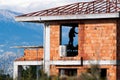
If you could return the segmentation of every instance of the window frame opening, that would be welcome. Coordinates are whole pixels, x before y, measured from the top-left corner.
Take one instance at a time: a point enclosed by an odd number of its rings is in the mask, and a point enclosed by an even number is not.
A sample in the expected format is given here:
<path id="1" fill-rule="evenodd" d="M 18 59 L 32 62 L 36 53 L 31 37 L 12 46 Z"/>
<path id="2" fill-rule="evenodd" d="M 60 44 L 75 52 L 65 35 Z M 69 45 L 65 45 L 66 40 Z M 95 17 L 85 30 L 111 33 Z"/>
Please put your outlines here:
<path id="1" fill-rule="evenodd" d="M 107 80 L 107 69 L 105 68 L 101 68 L 99 69 L 100 71 L 99 75 L 101 80 Z M 91 74 L 92 73 L 90 67 L 89 69 L 88 67 L 87 72 Z"/>
<path id="2" fill-rule="evenodd" d="M 59 76 L 67 76 L 72 77 L 73 76 L 77 76 L 77 68 L 60 68 L 59 71 Z"/>
<path id="3" fill-rule="evenodd" d="M 107 69 L 106 68 L 102 68 L 100 74 L 100 78 L 101 76 L 102 80 L 106 80 L 107 78 Z"/>
<path id="4" fill-rule="evenodd" d="M 62 54 L 60 53 L 64 51 L 65 51 L 63 56 L 60 57 L 74 57 L 78 55 L 78 31 L 79 33 L 78 28 L 78 23 L 73 23 L 75 24 L 61 24 L 60 31 L 60 46 L 61 46 L 65 47 L 63 48 L 60 47 L 61 52 L 59 53 Z M 73 40 L 71 43 L 73 44 L 69 44 L 70 42 L 70 32 L 72 29 L 73 27 L 74 29 L 74 30 L 72 34 L 75 36 L 71 37 Z M 68 40 L 65 42 L 67 42 L 66 44 L 63 40 Z M 66 30 L 64 30 L 65 28 Z M 64 28 L 64 29 L 63 30 L 63 28 Z M 69 30 L 67 30 L 67 29 L 68 29 Z M 76 29 L 77 29 L 77 30 L 76 31 Z M 64 36 L 64 34 L 65 34 L 65 35 Z"/>

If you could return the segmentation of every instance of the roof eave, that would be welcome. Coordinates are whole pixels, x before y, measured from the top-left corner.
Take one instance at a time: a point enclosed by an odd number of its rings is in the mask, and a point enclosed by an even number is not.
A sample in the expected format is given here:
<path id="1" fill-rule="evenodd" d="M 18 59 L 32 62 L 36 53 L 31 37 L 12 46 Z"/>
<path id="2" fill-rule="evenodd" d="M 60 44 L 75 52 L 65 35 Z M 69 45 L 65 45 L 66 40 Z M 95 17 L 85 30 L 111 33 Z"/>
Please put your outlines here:
<path id="1" fill-rule="evenodd" d="M 20 17 L 15 17 L 15 20 L 21 22 L 40 22 L 40 23 L 52 21 L 60 21 L 65 20 L 63 21 L 68 20 L 79 20 L 92 19 L 101 19 L 114 18 L 120 18 L 120 13 L 104 13 L 102 14 L 88 14 L 74 15 L 67 15 L 53 16 L 35 16 L 31 17 L 33 16 L 29 17 L 24 16 Z"/>
<path id="2" fill-rule="evenodd" d="M 25 49 L 32 48 L 43 48 L 43 46 L 14 46 L 10 48 L 21 48 Z"/>

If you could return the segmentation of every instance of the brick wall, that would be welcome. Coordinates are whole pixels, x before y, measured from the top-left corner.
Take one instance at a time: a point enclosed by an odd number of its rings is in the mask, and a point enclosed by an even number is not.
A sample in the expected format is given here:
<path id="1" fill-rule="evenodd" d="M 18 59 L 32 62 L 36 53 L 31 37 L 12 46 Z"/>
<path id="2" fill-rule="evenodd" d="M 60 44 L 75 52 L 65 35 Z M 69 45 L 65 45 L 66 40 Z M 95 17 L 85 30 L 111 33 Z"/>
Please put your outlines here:
<path id="1" fill-rule="evenodd" d="M 83 56 L 83 59 L 86 60 L 94 60 L 98 59 L 103 60 L 115 60 L 116 58 L 116 21 L 114 20 L 106 20 L 108 21 L 102 20 L 93 20 L 91 21 L 87 21 L 79 24 L 79 41 L 78 39 L 79 43 L 79 55 Z"/>
<path id="2" fill-rule="evenodd" d="M 50 68 L 50 75 L 53 76 L 58 76 L 59 74 L 59 70 L 55 65 L 51 65 Z"/>
<path id="3" fill-rule="evenodd" d="M 88 60 L 91 59 L 95 60 L 99 58 L 99 59 L 106 60 L 112 60 L 116 59 L 116 21 L 114 20 L 106 20 L 108 21 L 102 20 L 92 20 L 90 21 L 86 21 L 81 23 L 80 21 L 79 26 L 79 30 L 78 30 L 79 32 L 78 37 L 79 35 L 78 42 L 79 40 L 78 44 L 79 42 L 78 49 L 79 47 L 78 52 L 79 52 L 77 57 L 66 57 L 60 58 L 59 53 L 60 37 L 60 24 L 54 25 L 50 25 L 50 49 L 51 57 L 50 55 L 51 60 L 80 60 L 81 56 L 82 56 L 84 60 Z"/>
<path id="4" fill-rule="evenodd" d="M 54 76 L 52 75 L 59 76 L 59 69 L 70 69 L 74 68 L 75 69 L 76 68 L 77 69 L 77 73 L 78 77 L 81 73 L 87 72 L 85 71 L 91 67 L 89 66 L 57 66 L 53 65 L 49 68 L 51 68 L 50 71 L 51 74 L 50 75 Z M 119 80 L 119 78 L 117 79 L 116 74 L 117 73 L 116 66 L 110 65 L 112 66 L 108 65 L 103 65 L 99 67 L 102 69 L 106 69 L 107 71 L 106 76 L 107 80 L 114 80 Z"/>
<path id="5" fill-rule="evenodd" d="M 116 52 L 120 52 L 118 51 L 116 46 L 117 42 L 116 37 L 118 40 L 118 35 L 116 35 L 118 31 L 117 24 L 116 20 L 92 20 L 90 21 L 88 20 L 80 22 L 78 27 L 79 31 L 78 36 L 78 56 L 74 57 L 66 57 L 60 58 L 59 54 L 60 36 L 60 25 L 50 25 L 50 41 L 51 39 L 50 46 L 50 56 L 51 60 L 80 60 L 81 57 L 83 57 L 83 60 L 115 60 L 117 59 Z M 90 66 L 57 66 L 53 65 L 55 66 L 51 66 L 51 75 L 58 75 L 59 73 L 59 68 L 77 68 L 77 74 L 80 75 L 80 73 L 85 71 Z M 117 69 L 115 65 L 102 65 L 101 68 L 103 68 L 107 69 L 107 76 L 108 80 L 116 80 L 116 73 L 119 71 L 116 71 L 116 69 L 120 71 L 119 69 Z M 120 49 L 119 46 L 118 49 Z M 119 58 L 120 60 L 120 57 Z"/>
<path id="6" fill-rule="evenodd" d="M 43 48 L 40 48 L 36 49 L 25 49 L 24 52 L 24 59 L 27 60 L 42 60 L 43 58 Z"/>
<path id="7" fill-rule="evenodd" d="M 24 54 L 21 58 L 17 58 L 16 61 L 32 61 L 36 60 L 34 61 L 39 60 L 43 60 L 43 48 L 39 48 L 37 49 L 26 49 L 24 50 Z"/>
<path id="8" fill-rule="evenodd" d="M 79 41 L 78 39 L 79 43 L 79 55 L 83 57 L 84 60 L 116 60 L 117 58 L 117 56 L 116 56 L 120 50 L 118 52 L 117 47 L 118 44 L 116 39 L 118 39 L 119 41 L 120 38 L 118 38 L 117 32 L 119 32 L 120 30 L 120 28 L 117 27 L 117 21 L 115 20 L 93 20 L 89 21 L 81 22 L 79 25 Z M 117 70 L 117 66 L 111 65 L 103 65 L 99 67 L 107 69 L 107 76 L 108 80 L 117 80 L 117 73 L 119 76 L 120 72 L 119 67 Z M 119 73 L 118 71 L 119 69 Z M 118 30 L 119 28 L 119 31 Z M 119 58 L 120 60 L 120 57 Z"/>
<path id="9" fill-rule="evenodd" d="M 59 56 L 59 52 L 60 38 L 60 25 L 50 25 L 50 59 L 53 60 L 58 60 Z"/>

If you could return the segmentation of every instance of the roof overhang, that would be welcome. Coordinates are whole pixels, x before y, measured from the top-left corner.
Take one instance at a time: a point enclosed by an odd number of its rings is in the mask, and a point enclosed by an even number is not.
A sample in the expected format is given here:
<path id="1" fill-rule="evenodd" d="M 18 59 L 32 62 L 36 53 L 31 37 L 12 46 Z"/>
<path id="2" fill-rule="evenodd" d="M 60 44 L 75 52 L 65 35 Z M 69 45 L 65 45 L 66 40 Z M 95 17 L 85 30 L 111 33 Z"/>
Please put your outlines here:
<path id="1" fill-rule="evenodd" d="M 14 46 L 10 48 L 19 48 L 28 49 L 31 48 L 29 49 L 34 48 L 43 48 L 43 46 Z"/>
<path id="2" fill-rule="evenodd" d="M 88 14 L 74 15 L 66 15 L 52 16 L 34 16 L 26 17 L 28 16 L 22 17 L 23 16 L 19 17 L 15 17 L 15 20 L 21 22 L 39 22 L 40 23 L 47 22 L 51 21 L 49 22 L 54 21 L 61 21 L 74 20 L 81 20 L 94 19 L 106 19 L 117 18 L 115 19 L 120 18 L 120 13 L 105 13 L 103 14 Z"/>

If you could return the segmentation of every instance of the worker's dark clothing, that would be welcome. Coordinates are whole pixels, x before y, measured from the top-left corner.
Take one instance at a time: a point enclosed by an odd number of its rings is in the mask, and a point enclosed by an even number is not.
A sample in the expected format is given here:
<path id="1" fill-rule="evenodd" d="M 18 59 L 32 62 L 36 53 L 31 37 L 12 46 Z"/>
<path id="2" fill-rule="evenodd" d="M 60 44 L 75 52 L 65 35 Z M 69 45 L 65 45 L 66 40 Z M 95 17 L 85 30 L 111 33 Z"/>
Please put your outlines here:
<path id="1" fill-rule="evenodd" d="M 76 33 L 77 34 L 79 33 L 75 32 L 75 27 L 73 27 L 70 29 L 69 36 L 69 45 L 72 45 L 73 47 L 73 43 L 74 39 Z"/>

